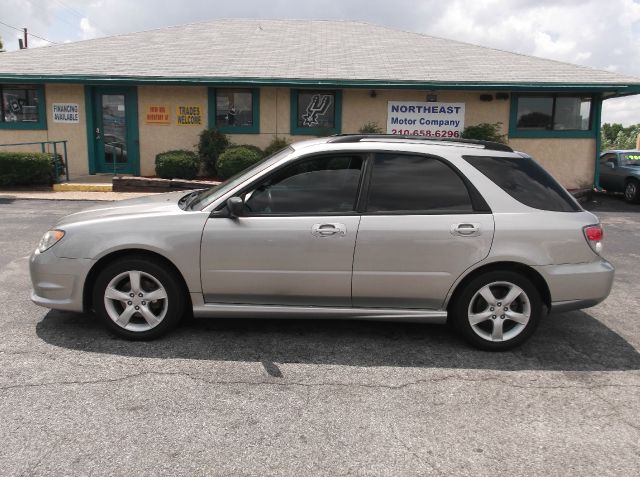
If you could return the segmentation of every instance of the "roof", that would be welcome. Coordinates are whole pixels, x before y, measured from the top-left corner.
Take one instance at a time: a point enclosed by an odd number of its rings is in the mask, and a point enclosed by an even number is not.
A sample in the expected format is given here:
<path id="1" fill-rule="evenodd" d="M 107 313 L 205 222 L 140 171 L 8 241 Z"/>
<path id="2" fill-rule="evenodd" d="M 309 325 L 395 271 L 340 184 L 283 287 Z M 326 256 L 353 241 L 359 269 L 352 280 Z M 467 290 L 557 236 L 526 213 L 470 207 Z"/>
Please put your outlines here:
<path id="1" fill-rule="evenodd" d="M 88 81 L 98 79 L 145 81 L 284 84 L 318 84 L 352 86 L 456 86 L 464 87 L 507 86 L 594 87 L 619 92 L 640 87 L 640 79 L 586 67 L 483 47 L 361 22 L 343 21 L 224 19 L 4 53 L 0 54 L 0 79 Z"/>

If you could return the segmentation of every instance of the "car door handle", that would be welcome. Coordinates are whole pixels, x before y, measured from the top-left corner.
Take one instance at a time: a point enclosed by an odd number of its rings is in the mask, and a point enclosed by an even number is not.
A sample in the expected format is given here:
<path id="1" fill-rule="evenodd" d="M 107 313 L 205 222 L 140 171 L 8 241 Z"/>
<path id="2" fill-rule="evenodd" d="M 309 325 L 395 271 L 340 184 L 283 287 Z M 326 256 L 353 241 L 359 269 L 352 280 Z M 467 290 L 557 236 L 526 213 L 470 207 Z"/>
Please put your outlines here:
<path id="1" fill-rule="evenodd" d="M 346 235 L 346 225 L 339 223 L 326 223 L 324 224 L 313 224 L 311 231 L 312 235 L 320 237 L 342 236 Z"/>
<path id="2" fill-rule="evenodd" d="M 453 235 L 464 236 L 476 236 L 480 235 L 480 224 L 474 223 L 461 223 L 457 224 L 453 224 L 451 227 L 451 232 Z"/>

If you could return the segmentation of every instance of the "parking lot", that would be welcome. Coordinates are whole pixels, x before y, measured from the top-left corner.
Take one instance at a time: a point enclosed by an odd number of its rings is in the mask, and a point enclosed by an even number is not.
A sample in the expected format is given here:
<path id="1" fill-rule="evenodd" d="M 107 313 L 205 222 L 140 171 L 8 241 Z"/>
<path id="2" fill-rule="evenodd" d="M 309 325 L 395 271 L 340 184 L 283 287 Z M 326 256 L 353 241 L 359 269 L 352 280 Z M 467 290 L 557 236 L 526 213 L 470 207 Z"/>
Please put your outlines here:
<path id="1" fill-rule="evenodd" d="M 589 310 L 549 316 L 526 345 L 506 354 L 473 350 L 444 326 L 371 322 L 272 320 L 195 320 L 158 342 L 134 343 L 111 337 L 91 316 L 52 311 L 32 305 L 29 298 L 28 256 L 43 233 L 62 216 L 89 206 L 91 202 L 0 199 L 0 471 L 4 475 L 390 475 L 638 475 L 640 461 L 640 205 L 630 206 L 617 198 L 599 197 L 588 205 L 605 224 L 605 255 L 617 268 L 613 291 L 607 301 Z"/>

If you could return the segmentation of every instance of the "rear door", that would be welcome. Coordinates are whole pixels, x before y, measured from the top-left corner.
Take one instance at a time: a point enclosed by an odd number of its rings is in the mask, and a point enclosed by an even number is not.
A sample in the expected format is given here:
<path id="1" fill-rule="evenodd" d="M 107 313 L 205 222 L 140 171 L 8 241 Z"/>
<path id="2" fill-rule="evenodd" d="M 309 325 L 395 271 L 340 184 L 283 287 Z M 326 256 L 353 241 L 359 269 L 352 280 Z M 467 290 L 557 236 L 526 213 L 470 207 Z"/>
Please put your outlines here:
<path id="1" fill-rule="evenodd" d="M 353 279 L 353 306 L 440 309 L 451 286 L 464 271 L 487 256 L 490 250 L 494 231 L 493 217 L 486 204 L 478 206 L 477 201 L 485 202 L 475 193 L 473 202 L 466 181 L 445 159 L 430 156 L 401 153 L 380 153 L 375 155 L 372 166 L 365 209 L 360 222 L 354 258 Z"/>

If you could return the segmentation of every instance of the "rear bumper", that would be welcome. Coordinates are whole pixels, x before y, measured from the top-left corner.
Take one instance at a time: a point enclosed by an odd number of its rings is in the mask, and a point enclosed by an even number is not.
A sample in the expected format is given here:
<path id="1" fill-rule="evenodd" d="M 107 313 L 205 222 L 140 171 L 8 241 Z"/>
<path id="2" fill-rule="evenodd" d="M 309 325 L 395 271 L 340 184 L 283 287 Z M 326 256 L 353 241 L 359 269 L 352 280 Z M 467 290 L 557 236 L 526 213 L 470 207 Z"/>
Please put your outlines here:
<path id="1" fill-rule="evenodd" d="M 549 288 L 551 296 L 551 312 L 561 312 L 591 307 L 603 301 L 610 294 L 614 276 L 614 268 L 607 260 L 602 259 L 594 262 L 574 264 L 551 265 L 534 267 L 544 278 Z"/>
<path id="2" fill-rule="evenodd" d="M 33 253 L 29 259 L 30 272 L 33 289 L 31 293 L 31 300 L 36 304 L 48 308 L 71 311 L 83 312 L 83 289 L 86 277 L 94 261 L 89 259 L 77 259 L 59 258 L 49 250 L 42 253 Z"/>

